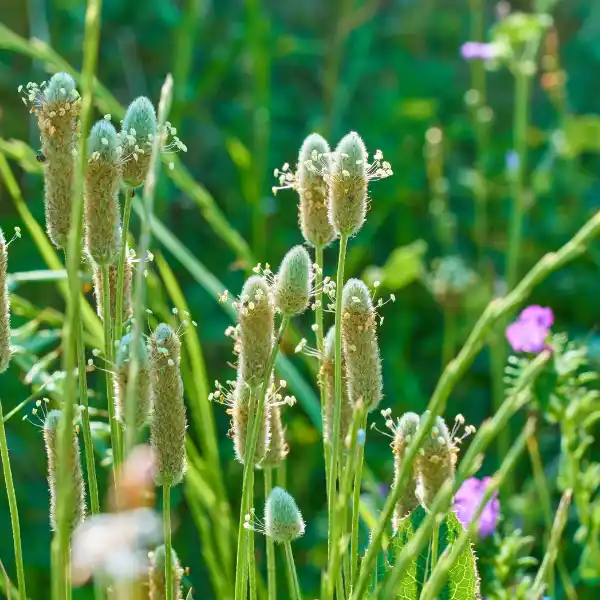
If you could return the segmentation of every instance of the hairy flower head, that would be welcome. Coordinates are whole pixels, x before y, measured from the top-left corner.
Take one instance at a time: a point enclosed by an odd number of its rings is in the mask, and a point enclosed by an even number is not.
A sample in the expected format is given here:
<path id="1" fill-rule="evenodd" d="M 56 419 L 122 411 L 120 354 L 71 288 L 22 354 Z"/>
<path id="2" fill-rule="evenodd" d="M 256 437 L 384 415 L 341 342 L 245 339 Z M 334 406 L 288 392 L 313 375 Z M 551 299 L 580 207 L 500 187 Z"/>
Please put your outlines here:
<path id="1" fill-rule="evenodd" d="M 274 292 L 275 304 L 278 310 L 285 316 L 291 316 L 302 312 L 306 309 L 309 300 L 312 275 L 311 260 L 305 248 L 299 245 L 292 248 L 284 257 L 275 280 Z"/>
<path id="2" fill-rule="evenodd" d="M 164 600 L 166 596 L 167 585 L 165 580 L 166 574 L 166 550 L 163 544 L 154 550 L 149 556 L 150 560 L 149 581 L 150 591 L 149 600 Z M 182 600 L 183 596 L 182 594 L 181 583 L 184 572 L 182 568 L 175 550 L 171 548 L 172 578 L 172 596 L 174 600 Z"/>
<path id="3" fill-rule="evenodd" d="M 305 528 L 305 523 L 294 499 L 287 491 L 279 487 L 274 487 L 266 500 L 264 517 L 265 525 L 265 533 L 277 542 L 291 542 L 304 534 Z"/>

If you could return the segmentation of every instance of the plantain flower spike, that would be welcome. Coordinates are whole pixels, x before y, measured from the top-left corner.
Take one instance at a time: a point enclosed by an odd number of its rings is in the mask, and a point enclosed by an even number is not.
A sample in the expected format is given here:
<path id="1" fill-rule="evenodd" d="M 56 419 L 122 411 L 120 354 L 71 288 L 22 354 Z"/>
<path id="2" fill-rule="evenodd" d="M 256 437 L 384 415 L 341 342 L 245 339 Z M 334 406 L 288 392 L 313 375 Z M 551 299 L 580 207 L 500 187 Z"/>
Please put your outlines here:
<path id="1" fill-rule="evenodd" d="M 302 233 L 306 241 L 313 246 L 323 248 L 327 246 L 336 238 L 336 234 L 329 220 L 328 213 L 328 187 L 323 175 L 311 168 L 313 162 L 317 162 L 326 173 L 331 170 L 331 153 L 329 145 L 324 138 L 317 133 L 313 133 L 305 139 L 299 153 L 297 175 L 297 186 L 299 197 L 299 220 Z"/>
<path id="2" fill-rule="evenodd" d="M 308 305 L 312 276 L 311 261 L 307 251 L 303 246 L 298 245 L 292 248 L 283 259 L 278 273 L 275 279 L 274 292 L 275 304 L 279 312 L 288 317 L 298 314 L 304 311 Z"/>
<path id="3" fill-rule="evenodd" d="M 420 502 L 425 508 L 429 507 L 438 492 L 445 482 L 454 478 L 457 455 L 457 451 L 447 426 L 443 418 L 438 416 L 435 420 L 435 424 L 429 432 L 417 457 L 416 466 L 420 476 L 420 484 L 417 491 Z M 425 411 L 421 418 L 421 424 L 428 417 L 429 411 Z"/>
<path id="4" fill-rule="evenodd" d="M 243 463 L 246 447 L 251 399 L 255 401 L 260 393 L 264 393 L 261 388 L 266 377 L 268 363 L 274 343 L 274 307 L 272 293 L 266 281 L 261 276 L 251 276 L 244 284 L 240 298 L 234 303 L 238 317 L 238 334 L 239 354 L 236 383 L 232 401 L 232 428 L 236 458 Z M 255 464 L 262 462 L 269 446 L 270 434 L 270 404 L 266 402 L 255 453 Z"/>
<path id="5" fill-rule="evenodd" d="M 321 385 L 325 386 L 326 397 L 325 412 L 323 416 L 323 426 L 324 438 L 327 443 L 330 443 L 333 437 L 333 423 L 335 400 L 335 328 L 331 326 L 325 338 L 324 345 L 325 350 L 321 368 Z M 347 386 L 343 384 L 342 391 L 342 396 L 340 416 L 340 439 L 343 443 L 350 431 L 353 415 L 352 416 L 353 406 L 349 396 Z M 344 382 L 346 379 L 346 367 L 344 358 L 342 356 L 342 375 Z"/>
<path id="6" fill-rule="evenodd" d="M 369 289 L 363 282 L 357 279 L 349 279 L 344 287 L 342 294 L 342 317 L 341 321 L 343 354 L 345 360 L 348 392 L 351 400 L 354 404 L 361 398 L 369 412 L 374 410 L 378 405 L 382 397 L 382 377 L 381 362 L 376 330 L 377 325 L 376 314 Z"/>
<path id="7" fill-rule="evenodd" d="M 186 450 L 185 446 L 186 428 L 186 417 L 183 393 L 183 385 L 180 373 L 180 340 L 171 327 L 163 323 L 158 326 L 152 334 L 149 341 L 149 370 L 153 409 L 151 423 L 151 443 L 156 454 L 157 465 L 156 484 L 174 486 L 181 482 L 186 468 Z"/>
<path id="8" fill-rule="evenodd" d="M 268 413 L 268 434 L 269 432 L 268 447 L 263 460 L 260 466 L 263 468 L 276 468 L 284 461 L 289 452 L 289 447 L 287 443 L 281 416 L 281 408 L 280 404 L 273 401 L 274 393 L 274 385 L 272 381 L 267 399 Z"/>
<path id="9" fill-rule="evenodd" d="M 265 523 L 265 534 L 277 542 L 290 542 L 302 536 L 305 530 L 305 523 L 294 499 L 287 491 L 280 487 L 276 487 L 271 490 L 265 505 L 264 525 Z"/>
<path id="10" fill-rule="evenodd" d="M 84 210 L 86 250 L 95 263 L 102 266 L 113 264 L 117 259 L 122 241 L 121 236 L 120 213 L 118 197 L 121 175 L 120 159 L 122 151 L 117 133 L 113 125 L 106 119 L 102 119 L 93 126 L 88 141 L 88 161 L 85 179 Z"/>
<path id="11" fill-rule="evenodd" d="M 395 426 L 394 435 L 392 445 L 394 456 L 394 478 L 393 487 L 397 487 L 398 479 L 407 448 L 418 429 L 420 424 L 420 417 L 416 413 L 408 412 L 403 415 Z M 393 530 L 397 531 L 399 522 L 412 512 L 419 504 L 416 494 L 418 475 L 414 467 L 413 472 L 408 482 L 403 490 L 395 510 L 393 520 Z"/>
<path id="12" fill-rule="evenodd" d="M 126 423 L 127 414 L 126 405 L 128 380 L 133 338 L 132 334 L 127 334 L 120 340 L 116 354 L 116 371 L 114 375 L 115 399 L 115 411 L 116 417 L 121 423 Z M 139 428 L 147 423 L 150 413 L 150 388 L 148 354 L 145 344 L 140 340 L 139 356 L 141 360 L 137 378 L 137 391 L 134 427 Z"/>
<path id="13" fill-rule="evenodd" d="M 45 187 L 44 191 L 46 224 L 48 236 L 57 248 L 65 249 L 70 228 L 71 204 L 76 158 L 76 148 L 80 126 L 80 97 L 72 77 L 66 73 L 60 72 L 53 75 L 49 82 L 40 86 L 30 82 L 26 87 L 24 101 L 36 115 L 40 131 L 41 147 L 45 172 Z"/>
<path id="14" fill-rule="evenodd" d="M 46 416 L 43 428 L 43 432 L 48 464 L 48 479 L 50 494 L 50 523 L 53 531 L 57 531 L 57 488 L 58 482 L 57 478 L 60 470 L 68 469 L 69 473 L 69 484 L 71 488 L 71 513 L 68 520 L 69 531 L 72 533 L 79 524 L 83 522 L 86 512 L 84 483 L 82 474 L 79 443 L 77 433 L 73 432 L 72 450 L 70 456 L 70 465 L 63 465 L 58 463 L 58 432 L 62 415 L 62 410 L 50 410 Z"/>
<path id="15" fill-rule="evenodd" d="M 123 277 L 123 301 L 122 322 L 124 323 L 133 316 L 132 294 L 132 284 L 133 272 L 131 258 L 127 257 L 124 264 Z M 96 300 L 97 314 L 103 321 L 104 317 L 104 305 L 102 270 L 96 266 L 93 273 L 94 293 Z M 116 293 L 118 277 L 118 269 L 116 263 L 109 266 L 110 308 L 111 318 L 114 322 L 116 313 Z"/>
<path id="16" fill-rule="evenodd" d="M 4 235 L 2 229 L 0 229 L 0 373 L 4 372 L 9 366 L 11 355 L 10 336 L 11 338 L 10 327 L 10 300 L 8 290 L 7 274 L 8 262 L 7 243 Z"/>
<path id="17" fill-rule="evenodd" d="M 164 545 L 161 545 L 148 555 L 150 560 L 149 579 L 149 600 L 164 600 L 166 596 L 167 587 L 165 579 L 166 550 Z M 182 568 L 175 550 L 171 548 L 172 574 L 172 596 L 174 600 L 183 600 L 181 584 L 184 571 Z"/>
<path id="18" fill-rule="evenodd" d="M 149 167 L 153 140 L 157 132 L 157 120 L 154 106 L 148 98 L 142 96 L 135 99 L 128 107 L 122 123 L 121 142 L 124 150 L 123 157 L 123 182 L 129 189 L 135 189 L 143 184 L 147 176 Z"/>

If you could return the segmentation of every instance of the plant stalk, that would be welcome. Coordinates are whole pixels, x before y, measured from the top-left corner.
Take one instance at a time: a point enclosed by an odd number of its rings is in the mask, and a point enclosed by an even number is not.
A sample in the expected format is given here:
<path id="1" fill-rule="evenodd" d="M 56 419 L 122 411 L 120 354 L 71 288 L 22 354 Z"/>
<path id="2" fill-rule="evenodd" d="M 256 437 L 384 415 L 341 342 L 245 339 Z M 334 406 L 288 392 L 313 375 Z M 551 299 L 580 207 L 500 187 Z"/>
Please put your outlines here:
<path id="1" fill-rule="evenodd" d="M 19 518 L 17 500 L 12 475 L 6 435 L 3 418 L 2 405 L 0 400 L 0 450 L 2 461 L 5 484 L 6 488 L 10 514 L 16 568 L 17 572 L 17 580 L 20 600 L 27 600 L 22 550 Z"/>
<path id="2" fill-rule="evenodd" d="M 335 498 L 336 483 L 338 476 L 338 465 L 340 453 L 340 432 L 342 389 L 342 348 L 341 331 L 342 293 L 344 282 L 345 259 L 348 239 L 348 235 L 340 234 L 338 265 L 336 280 L 335 340 L 335 398 L 333 424 L 331 440 L 332 448 L 331 459 L 329 471 L 328 494 L 329 522 L 328 550 L 329 554 L 329 563 L 333 565 L 333 544 L 338 542 L 332 539 L 332 532 L 340 530 L 336 523 Z M 335 573 L 330 572 L 329 577 L 336 580 Z M 330 593 L 329 598 L 333 598 L 333 592 L 330 585 Z"/>
<path id="3" fill-rule="evenodd" d="M 350 581 L 352 585 L 358 572 L 359 543 L 360 515 L 360 496 L 364 458 L 365 443 L 358 445 L 357 451 L 356 468 L 354 476 L 354 483 L 352 507 L 351 549 L 350 556 Z M 361 421 L 360 426 L 362 430 L 366 432 L 367 420 L 366 412 Z"/>
<path id="4" fill-rule="evenodd" d="M 127 243 L 129 228 L 132 200 L 135 195 L 135 191 L 125 188 L 124 193 L 125 197 L 124 201 L 122 227 L 122 241 L 118 259 L 117 268 L 116 302 L 115 313 L 114 340 L 120 340 L 123 334 L 123 310 L 124 296 L 123 292 L 125 263 L 127 258 L 128 247 Z"/>
<path id="5" fill-rule="evenodd" d="M 171 529 L 170 508 L 170 493 L 171 489 L 169 484 L 163 484 L 163 531 L 165 543 L 165 580 L 166 600 L 173 600 L 173 574 Z"/>
<path id="6" fill-rule="evenodd" d="M 284 542 L 286 559 L 290 576 L 290 580 L 294 586 L 290 591 L 293 600 L 302 600 L 302 597 L 297 573 L 296 569 L 290 541 Z"/>
<path id="7" fill-rule="evenodd" d="M 275 549 L 273 539 L 266 535 L 267 572 L 268 592 L 268 600 L 276 600 L 277 596 L 277 592 L 276 588 L 277 584 L 276 575 Z M 264 468 L 264 490 L 265 502 L 268 498 L 272 489 L 272 468 Z"/>

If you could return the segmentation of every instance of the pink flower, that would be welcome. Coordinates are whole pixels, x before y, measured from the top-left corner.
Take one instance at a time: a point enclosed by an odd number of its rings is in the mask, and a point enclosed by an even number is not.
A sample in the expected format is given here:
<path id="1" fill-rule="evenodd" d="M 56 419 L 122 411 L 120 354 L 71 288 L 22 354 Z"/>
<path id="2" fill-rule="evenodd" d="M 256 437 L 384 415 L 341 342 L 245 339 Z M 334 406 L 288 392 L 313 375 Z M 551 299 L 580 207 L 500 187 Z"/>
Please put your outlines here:
<path id="1" fill-rule="evenodd" d="M 487 486 L 491 478 L 487 477 L 480 480 L 475 477 L 472 477 L 464 481 L 456 495 L 454 501 L 454 510 L 459 521 L 465 528 L 474 520 L 475 514 L 481 503 Z M 500 512 L 500 504 L 495 491 L 493 498 L 486 505 L 478 520 L 478 526 L 479 536 L 483 538 L 490 535 L 495 531 Z"/>
<path id="2" fill-rule="evenodd" d="M 497 55 L 497 49 L 495 45 L 490 43 L 486 43 L 469 41 L 465 43 L 461 46 L 460 53 L 464 60 L 489 60 L 494 59 Z"/>
<path id="3" fill-rule="evenodd" d="M 547 348 L 547 339 L 550 334 L 550 329 L 554 321 L 554 315 L 550 308 L 533 305 L 523 310 L 516 321 L 509 325 L 506 330 L 506 337 L 512 348 L 516 352 L 540 353 Z"/>

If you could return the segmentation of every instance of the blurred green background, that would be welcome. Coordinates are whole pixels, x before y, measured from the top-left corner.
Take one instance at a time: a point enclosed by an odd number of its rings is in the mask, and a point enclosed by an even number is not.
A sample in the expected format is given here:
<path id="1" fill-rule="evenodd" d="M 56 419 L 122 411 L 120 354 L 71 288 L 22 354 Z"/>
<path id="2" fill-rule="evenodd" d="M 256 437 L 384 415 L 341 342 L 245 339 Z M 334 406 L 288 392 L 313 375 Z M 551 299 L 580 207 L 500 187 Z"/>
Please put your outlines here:
<path id="1" fill-rule="evenodd" d="M 460 344 L 494 291 L 501 292 L 510 195 L 506 156 L 513 148 L 513 79 L 506 69 L 485 73 L 488 107 L 480 116 L 480 153 L 476 153 L 476 116 L 465 96 L 483 70 L 461 59 L 460 44 L 488 31 L 507 4 L 478 0 L 306 0 L 297 3 L 262 0 L 104 0 L 98 77 L 124 106 L 141 93 L 156 101 L 166 72 L 175 75 L 175 93 L 171 120 L 190 150 L 180 157 L 207 196 L 189 197 L 162 173 L 155 211 L 167 227 L 233 294 L 239 291 L 249 263 L 218 235 L 201 208 L 211 196 L 233 228 L 247 241 L 253 259 L 276 265 L 290 246 L 301 242 L 294 191 L 271 192 L 273 168 L 295 161 L 303 137 L 317 130 L 334 145 L 349 129 L 359 131 L 371 152 L 380 147 L 394 168 L 394 177 L 372 185 L 370 211 L 366 225 L 350 245 L 347 274 L 382 280 L 382 295 L 396 294 L 396 302 L 381 309 L 386 318 L 380 334 L 385 378 L 385 403 L 397 415 L 407 410 L 422 411 L 441 371 L 445 308 L 431 291 L 436 259 L 461 256 L 460 276 L 472 268 L 477 281 L 450 306 Z M 600 0 L 563 0 L 554 8 L 555 26 L 539 51 L 543 66 L 535 78 L 527 140 L 530 153 L 526 218 L 521 274 L 546 252 L 562 245 L 600 205 L 600 79 Z M 301 402 L 285 414 L 291 450 L 288 461 L 289 485 L 308 522 L 307 535 L 297 543 L 297 559 L 305 591 L 315 591 L 325 556 L 324 472 L 319 434 L 304 409 L 313 398 L 294 388 Z M 16 416 L 7 428 L 20 507 L 29 595 L 34 599 L 48 597 L 49 539 L 46 466 L 40 430 Z M 588 254 L 553 276 L 536 291 L 533 300 L 554 309 L 557 329 L 588 340 L 593 355 L 599 351 L 597 298 L 600 249 L 596 244 Z M 0 0 L 0 22 L 24 37 L 40 37 L 76 68 L 80 68 L 85 4 L 79 0 Z M 230 321 L 216 301 L 169 251 L 164 251 L 198 324 L 209 380 L 232 378 L 230 341 L 223 334 Z M 22 104 L 16 86 L 46 78 L 45 63 L 0 49 L 0 138 L 25 140 L 36 150 L 39 146 L 37 126 Z M 476 427 L 492 411 L 489 352 L 484 351 L 452 395 L 447 416 L 462 412 Z M 173 492 L 177 527 L 175 546 L 190 572 L 185 581 L 197 589 L 196 598 L 212 598 L 197 532 L 179 488 Z M 503 503 L 507 529 L 515 524 L 536 536 L 544 527 L 529 481 L 528 463 L 523 461 L 519 493 Z M 393 457 L 386 437 L 370 430 L 365 453 L 376 483 L 391 484 Z M 221 438 L 220 450 L 231 496 L 237 508 L 241 469 L 234 461 L 225 412 L 215 407 Z M 11 273 L 46 268 L 27 233 L 10 248 Z M 43 223 L 42 180 L 12 163 L 27 204 L 39 222 Z M 22 371 L 15 365 L 0 379 L 0 390 L 5 412 L 29 395 Z M 17 292 L 37 305 L 63 309 L 62 300 L 52 283 L 21 284 Z M 11 534 L 5 493 L 0 494 L 0 559 L 13 573 Z M 555 481 L 558 440 L 553 429 L 545 426 L 539 439 L 550 482 Z M 476 167 L 486 180 L 487 227 L 476 233 Z M 5 187 L 0 185 L 0 222 L 5 231 L 22 225 Z M 578 546 L 568 541 L 565 559 L 584 598 L 595 598 L 594 583 L 577 581 Z M 377 509 L 384 487 L 365 485 L 365 501 Z M 283 346 L 306 379 L 310 376 L 304 360 L 293 356 L 294 339 Z M 326 251 L 326 275 L 335 273 L 336 247 Z M 308 313 L 297 326 L 314 346 Z M 513 10 L 533 10 L 532 0 L 511 2 Z M 90 376 L 97 391 L 98 406 L 104 401 L 100 377 Z M 493 452 L 487 456 L 482 472 L 490 472 L 498 462 Z M 74 598 L 90 597 L 78 590 Z M 541 557 L 541 544 L 532 551 Z"/>

